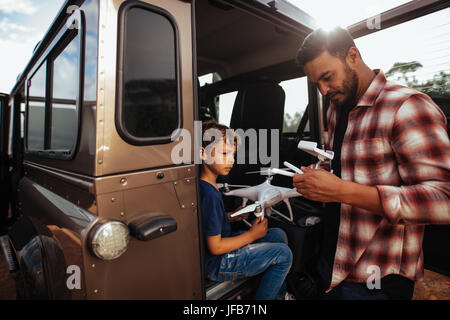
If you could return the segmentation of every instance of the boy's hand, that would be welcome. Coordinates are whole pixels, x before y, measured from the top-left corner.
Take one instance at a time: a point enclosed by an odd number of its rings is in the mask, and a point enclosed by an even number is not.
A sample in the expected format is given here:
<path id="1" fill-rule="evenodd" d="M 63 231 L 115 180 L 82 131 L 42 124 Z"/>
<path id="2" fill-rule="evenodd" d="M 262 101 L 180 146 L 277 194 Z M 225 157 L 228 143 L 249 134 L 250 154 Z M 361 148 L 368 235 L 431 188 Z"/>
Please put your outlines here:
<path id="1" fill-rule="evenodd" d="M 263 237 L 267 234 L 268 226 L 268 221 L 269 220 L 265 219 L 261 222 L 262 217 L 259 217 L 254 221 L 252 226 L 249 231 L 250 232 L 251 232 L 255 239 L 255 240 L 259 239 Z"/>

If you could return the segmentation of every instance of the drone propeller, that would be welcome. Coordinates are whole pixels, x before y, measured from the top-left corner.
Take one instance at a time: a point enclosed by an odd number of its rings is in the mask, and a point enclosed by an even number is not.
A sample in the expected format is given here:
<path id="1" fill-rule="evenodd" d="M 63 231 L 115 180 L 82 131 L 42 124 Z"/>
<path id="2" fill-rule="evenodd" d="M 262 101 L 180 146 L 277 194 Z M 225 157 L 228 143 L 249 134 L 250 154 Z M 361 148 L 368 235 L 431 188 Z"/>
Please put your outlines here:
<path id="1" fill-rule="evenodd" d="M 298 168 L 286 161 L 285 160 L 283 164 L 287 166 L 290 169 L 299 174 L 304 174 L 304 172 Z"/>
<path id="2" fill-rule="evenodd" d="M 273 169 L 289 171 L 291 170 L 293 170 L 287 167 L 278 169 L 279 168 L 274 168 L 268 167 L 266 168 L 261 168 L 260 170 L 247 172 L 244 174 L 251 174 L 260 173 L 264 174 L 268 173 L 269 170 L 273 170 Z"/>
<path id="3" fill-rule="evenodd" d="M 255 212 L 255 215 L 258 217 L 262 215 L 263 217 L 263 212 L 261 204 L 259 202 L 255 202 L 254 204 L 249 205 L 238 211 L 232 214 L 231 217 L 234 217 L 238 215 L 250 212 Z"/>
<path id="4" fill-rule="evenodd" d="M 261 173 L 261 174 L 265 172 L 262 170 L 258 170 L 260 171 L 255 171 L 245 172 L 245 174 L 252 174 Z"/>
<path id="5" fill-rule="evenodd" d="M 229 187 L 237 187 L 242 188 L 251 187 L 247 185 L 236 185 L 225 183 L 217 183 L 217 187 L 220 189 L 226 187 L 224 188 Z"/>
<path id="6" fill-rule="evenodd" d="M 295 175 L 294 174 L 293 172 L 286 171 L 291 169 L 289 168 L 284 169 L 272 168 L 264 168 L 258 171 L 247 172 L 244 174 L 253 174 L 258 173 L 262 175 L 265 175 L 272 176 L 276 174 L 278 174 L 291 177 Z"/>

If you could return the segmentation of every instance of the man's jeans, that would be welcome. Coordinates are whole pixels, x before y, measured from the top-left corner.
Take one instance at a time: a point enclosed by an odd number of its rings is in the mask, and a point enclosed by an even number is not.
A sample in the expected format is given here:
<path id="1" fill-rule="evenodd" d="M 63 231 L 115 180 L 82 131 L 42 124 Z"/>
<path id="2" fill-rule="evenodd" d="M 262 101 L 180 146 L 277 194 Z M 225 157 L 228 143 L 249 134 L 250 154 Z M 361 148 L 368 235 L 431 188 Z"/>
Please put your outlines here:
<path id="1" fill-rule="evenodd" d="M 213 281 L 226 281 L 244 278 L 254 276 L 264 272 L 260 283 L 256 293 L 253 299 L 260 300 L 271 300 L 280 297 L 284 297 L 286 290 L 285 278 L 292 264 L 292 255 L 291 251 L 287 245 L 287 237 L 284 231 L 279 228 L 269 228 L 266 236 L 236 250 L 223 255 L 219 269 L 213 272 L 209 277 Z M 233 234 L 232 236 L 237 236 L 244 231 Z"/>
<path id="2" fill-rule="evenodd" d="M 328 293 L 324 293 L 328 288 L 331 281 L 331 269 L 324 259 L 320 256 L 317 265 L 317 270 L 320 276 L 321 280 L 320 286 L 321 296 L 318 298 L 321 300 L 388 300 L 389 298 L 380 290 L 375 289 L 371 290 L 367 287 L 366 283 L 355 283 L 344 281 L 334 288 Z"/>

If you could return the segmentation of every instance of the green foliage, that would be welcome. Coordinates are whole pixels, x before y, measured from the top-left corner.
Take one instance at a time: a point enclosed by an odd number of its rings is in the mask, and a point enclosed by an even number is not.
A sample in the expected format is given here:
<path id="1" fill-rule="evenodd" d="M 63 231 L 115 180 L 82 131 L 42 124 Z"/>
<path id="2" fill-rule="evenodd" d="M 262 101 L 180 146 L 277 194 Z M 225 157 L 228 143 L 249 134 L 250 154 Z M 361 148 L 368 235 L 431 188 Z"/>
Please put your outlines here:
<path id="1" fill-rule="evenodd" d="M 393 77 L 397 74 L 396 80 L 403 80 L 408 86 L 425 93 L 429 95 L 450 96 L 450 74 L 443 71 L 441 71 L 437 74 L 434 74 L 432 78 L 420 84 L 414 75 L 407 75 L 408 73 L 412 73 L 423 67 L 421 63 L 417 61 L 412 61 L 410 62 L 396 62 L 386 73 L 386 77 Z"/>
<path id="2" fill-rule="evenodd" d="M 435 74 L 432 79 L 429 80 L 422 84 L 415 84 L 411 86 L 417 90 L 425 93 L 429 95 L 450 96 L 450 74 L 442 71 L 438 73 L 440 74 Z"/>
<path id="3" fill-rule="evenodd" d="M 402 74 L 397 77 L 398 80 L 403 79 L 407 82 L 408 79 L 406 75 L 407 73 L 414 72 L 419 69 L 423 67 L 424 66 L 420 63 L 416 61 L 411 61 L 413 62 L 407 62 L 405 63 L 401 62 L 397 62 L 386 72 L 386 76 L 389 77 L 399 73 Z"/>
<path id="4" fill-rule="evenodd" d="M 297 112 L 292 116 L 286 112 L 284 116 L 283 128 L 283 132 L 296 132 L 299 124 L 301 120 L 302 116 L 299 112 Z"/>

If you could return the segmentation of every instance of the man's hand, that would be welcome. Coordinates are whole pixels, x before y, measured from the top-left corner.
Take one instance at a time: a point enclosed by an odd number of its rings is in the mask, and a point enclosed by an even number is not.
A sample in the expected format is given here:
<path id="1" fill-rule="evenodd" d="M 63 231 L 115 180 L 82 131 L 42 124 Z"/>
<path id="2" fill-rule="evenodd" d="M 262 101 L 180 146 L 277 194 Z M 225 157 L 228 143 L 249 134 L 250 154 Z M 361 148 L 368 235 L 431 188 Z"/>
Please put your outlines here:
<path id="1" fill-rule="evenodd" d="M 331 173 L 322 169 L 314 169 L 302 166 L 301 169 L 305 174 L 296 174 L 293 178 L 293 185 L 297 190 L 300 193 L 306 198 L 314 201 L 325 202 L 342 202 L 340 198 L 340 191 L 342 190 L 343 180 Z"/>
<path id="2" fill-rule="evenodd" d="M 304 173 L 303 175 L 297 174 L 293 176 L 293 184 L 296 189 L 300 193 L 306 198 L 314 201 L 323 202 L 335 202 L 348 204 L 354 206 L 379 214 L 383 214 L 383 210 L 377 188 L 373 186 L 368 186 L 349 181 L 344 181 L 333 174 L 322 169 L 313 169 L 305 167 L 300 167 Z"/>

